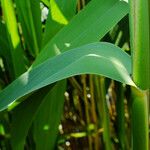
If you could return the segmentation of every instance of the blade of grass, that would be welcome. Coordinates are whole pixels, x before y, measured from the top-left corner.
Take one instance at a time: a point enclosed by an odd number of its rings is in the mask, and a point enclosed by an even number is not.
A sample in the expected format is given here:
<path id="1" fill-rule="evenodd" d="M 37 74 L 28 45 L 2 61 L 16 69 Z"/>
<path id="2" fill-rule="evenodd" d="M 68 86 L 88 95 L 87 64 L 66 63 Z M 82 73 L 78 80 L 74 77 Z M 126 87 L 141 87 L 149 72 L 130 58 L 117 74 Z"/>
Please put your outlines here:
<path id="1" fill-rule="evenodd" d="M 1 100 L 0 101 L 0 108 L 1 110 L 7 108 L 9 104 L 13 102 L 17 99 L 24 95 L 29 93 L 42 87 L 55 82 L 74 75 L 87 73 L 103 75 L 118 81 L 135 86 L 129 74 L 131 73 L 131 68 L 130 56 L 121 50 L 116 46 L 108 43 L 102 42 L 100 43 L 96 43 L 90 44 L 77 48 L 71 50 L 46 61 L 40 65 L 36 67 L 30 71 L 28 71 L 21 76 L 0 93 Z M 16 93 L 11 91 L 16 90 L 16 92 L 18 88 L 20 90 Z"/>
<path id="2" fill-rule="evenodd" d="M 10 75 L 13 73 L 13 66 L 11 56 L 9 45 L 8 42 L 9 44 L 9 40 L 8 40 L 6 27 L 4 23 L 0 22 L 0 36 L 1 34 L 0 39 L 0 56 L 3 62 L 3 63 L 5 70 L 7 70 Z M 12 75 L 11 78 L 13 78 Z M 2 73 L 1 74 L 2 76 Z"/>
<path id="3" fill-rule="evenodd" d="M 12 119 L 11 138 L 11 144 L 13 149 L 20 150 L 24 149 L 25 142 L 26 136 L 28 132 L 29 127 L 31 126 L 32 122 L 35 118 L 35 116 L 37 113 L 40 107 L 43 102 L 44 97 L 46 97 L 48 92 L 49 92 L 50 88 L 54 87 L 52 86 L 54 85 L 50 85 L 49 88 L 45 87 L 39 91 L 37 91 L 30 96 L 24 101 L 17 106 L 17 107 L 12 110 Z"/>
<path id="4" fill-rule="evenodd" d="M 48 94 L 48 96 L 42 101 L 44 102 L 38 113 L 36 118 L 34 122 L 34 134 L 36 146 L 36 149 L 46 149 L 44 150 L 50 149 L 54 149 L 55 144 L 58 131 L 58 125 L 60 122 L 60 118 L 62 114 L 64 101 L 64 96 L 66 81 L 60 81 Z M 57 18 L 65 17 L 68 21 L 75 15 L 76 5 L 76 0 L 71 1 L 65 0 L 57 0 L 56 2 L 54 1 L 50 1 L 50 10 L 48 19 L 46 23 L 46 27 L 43 40 L 43 45 L 45 45 L 53 36 L 55 34 L 59 31 L 59 29 L 65 26 L 58 23 L 62 21 L 60 19 L 58 20 Z M 62 11 L 61 17 L 57 16 L 59 15 L 57 12 L 57 15 L 52 15 L 58 11 L 59 12 L 61 13 Z M 48 127 L 48 129 L 43 130 L 44 126 Z M 51 118 L 53 113 L 55 117 Z M 58 8 L 56 12 L 56 9 L 53 8 Z M 56 114 L 56 110 L 58 110 L 57 112 Z M 53 16 L 53 18 L 50 17 Z"/>
<path id="5" fill-rule="evenodd" d="M 45 31 L 43 40 L 43 44 L 41 45 L 44 45 L 48 43 L 59 30 L 67 24 L 68 24 L 68 23 L 72 18 L 75 14 L 76 10 L 76 6 L 77 0 L 67 1 L 69 0 L 60 0 L 54 1 L 56 0 L 51 0 L 49 5 L 49 9 L 50 9 L 46 23 Z"/>
<path id="6" fill-rule="evenodd" d="M 75 20 L 73 19 L 74 20 L 72 24 L 69 28 L 67 26 L 65 30 L 63 28 L 64 32 L 59 32 L 57 35 L 59 36 L 50 40 L 53 42 L 49 42 L 49 46 L 51 47 L 47 47 L 52 51 L 57 51 L 57 44 L 55 49 L 55 45 L 54 47 L 56 41 L 58 40 L 58 43 L 62 43 L 62 48 L 66 49 L 66 46 L 67 44 L 69 45 L 71 44 L 70 43 L 65 43 L 66 45 L 65 45 L 63 39 L 66 38 L 66 40 L 74 40 L 75 37 L 73 36 L 76 32 L 78 29 L 78 23 L 82 21 L 79 20 L 83 20 L 84 22 L 84 23 L 80 25 L 82 26 L 90 27 L 92 25 L 90 24 L 87 26 L 86 26 L 87 22 L 90 23 L 91 21 L 90 19 L 84 21 L 85 15 L 88 15 L 88 17 L 92 19 L 93 17 L 93 15 L 89 16 L 89 15 L 94 13 L 96 15 L 93 21 L 97 21 L 97 18 L 104 17 L 106 20 L 106 16 L 108 16 L 103 7 L 101 7 L 102 5 L 98 4 L 101 3 L 98 1 L 94 1 L 96 2 L 91 2 L 84 12 L 82 12 L 78 15 L 77 16 Z M 110 12 L 115 12 L 117 13 L 113 16 L 117 16 L 115 21 L 119 20 L 128 12 L 128 8 L 126 4 L 127 3 L 117 3 L 115 7 L 111 10 L 110 8 Z M 113 5 L 116 3 L 116 0 L 115 1 L 111 1 L 111 3 L 106 2 L 103 2 L 103 6 L 105 6 L 105 8 L 109 8 L 114 6 Z M 96 39 L 97 39 L 97 41 L 104 35 L 104 32 L 100 32 L 99 36 L 97 36 L 97 32 L 92 33 L 93 37 L 91 38 Z M 78 40 L 76 37 L 76 45 L 71 45 L 72 46 L 74 47 L 80 45 L 84 44 L 82 43 L 80 38 Z M 91 32 L 90 32 L 86 34 L 87 39 L 86 43 L 91 42 L 91 41 L 92 40 L 87 38 L 91 37 Z M 76 33 L 79 35 L 79 38 L 84 32 L 83 28 Z M 107 32 L 115 23 L 114 21 L 113 23 L 109 25 L 109 27 L 104 31 Z M 99 31 L 107 25 L 102 23 L 102 25 L 99 29 Z M 53 52 L 47 57 L 53 56 L 58 54 L 54 52 Z M 97 27 L 97 24 L 93 25 L 90 30 L 92 30 Z M 118 10 L 118 5 L 119 7 L 121 12 L 118 13 L 117 10 Z M 96 13 L 95 12 L 96 8 L 100 12 Z M 39 63 L 40 63 L 40 61 L 36 61 L 35 65 Z M 42 53 L 47 53 L 46 49 L 43 50 L 46 51 Z M 72 2 L 72 5 L 75 5 L 75 0 L 73 4 Z M 51 139 L 53 139 L 53 135 L 51 135 Z M 65 14 L 65 12 L 63 11 L 66 16 L 67 13 L 68 15 L 68 12 Z M 64 37 L 64 35 L 68 35 L 67 36 Z M 69 38 L 67 38 L 68 36 L 69 35 L 70 35 Z M 43 61 L 45 59 L 44 57 Z M 84 36 L 83 39 L 85 38 Z M 59 4 L 58 2 L 57 4 Z M 115 9 L 116 11 L 114 11 Z M 48 29 L 50 29 L 49 27 Z M 70 34 L 71 32 L 71 36 Z M 101 35 L 102 33 L 103 35 Z M 69 6 L 70 8 L 70 5 Z M 48 26 L 48 23 L 47 24 Z M 88 32 L 88 29 L 87 30 Z"/>
<path id="7" fill-rule="evenodd" d="M 16 3 L 17 13 L 18 16 L 20 21 L 23 33 L 27 47 L 32 55 L 35 56 L 37 56 L 41 48 L 42 34 L 41 14 L 41 13 L 39 0 L 35 1 L 31 0 L 15 0 Z"/>
<path id="8" fill-rule="evenodd" d="M 48 8 L 49 6 L 49 0 L 42 0 L 40 1 L 44 3 L 44 6 L 45 4 Z"/>
<path id="9" fill-rule="evenodd" d="M 6 50 L 7 52 L 9 48 L 8 43 L 8 39 L 6 35 L 7 35 L 7 33 L 6 28 L 4 23 L 0 22 L 0 36 L 1 34 L 0 39 L 0 56 L 1 56 L 5 57 L 6 53 Z"/>
<path id="10" fill-rule="evenodd" d="M 25 71 L 24 61 L 23 57 L 23 51 L 21 46 L 20 39 L 18 31 L 17 22 L 16 18 L 13 4 L 12 0 L 1 0 L 2 6 L 2 8 L 4 16 L 7 32 L 8 41 L 9 47 L 8 51 L 9 49 L 8 55 L 10 55 L 11 61 L 13 62 L 11 62 L 13 66 L 13 70 L 10 75 L 12 79 L 16 78 L 17 77 Z"/>
<path id="11" fill-rule="evenodd" d="M 66 19 L 70 21 L 74 16 L 76 14 L 77 0 L 67 1 L 68 0 L 59 1 L 61 0 L 56 0 L 56 1 L 58 4 L 62 12 L 64 12 L 64 17 L 65 15 Z"/>
<path id="12" fill-rule="evenodd" d="M 55 44 L 58 40 L 58 43 L 62 43 L 62 49 L 67 50 L 65 49 L 71 48 L 69 47 L 67 48 L 67 46 L 70 46 L 70 43 L 64 43 L 63 39 L 66 39 L 66 41 L 70 40 L 73 41 L 75 37 L 76 41 L 76 45 L 72 44 L 71 47 L 72 47 L 75 47 L 79 45 L 83 45 L 84 44 L 80 38 L 79 39 L 74 36 L 74 34 L 79 36 L 80 37 L 80 35 L 84 35 L 82 38 L 86 40 L 85 44 L 86 43 L 96 40 L 98 41 L 101 37 L 102 38 L 105 33 L 103 33 L 106 32 L 118 21 L 128 12 L 128 8 L 126 4 L 127 3 L 117 3 L 115 6 L 116 0 L 112 0 L 110 3 L 110 1 L 104 2 L 106 1 L 92 1 L 85 10 L 81 11 L 81 13 L 75 17 L 77 18 L 75 19 L 73 19 L 72 23 L 66 27 L 66 29 L 62 28 L 63 32 L 59 32 L 48 44 L 48 47 L 46 47 L 42 50 L 45 51 L 43 54 L 46 52 L 47 54 L 46 58 L 43 58 L 42 61 L 46 59 L 51 56 L 57 55 L 59 51 L 59 49 L 57 49 L 57 44 L 55 47 Z M 116 15 L 115 21 L 111 23 L 106 27 L 106 24 L 103 24 L 102 20 L 110 15 L 113 11 L 114 15 L 115 17 Z M 105 29 L 104 32 L 100 32 L 101 33 L 93 32 L 93 30 L 97 27 L 99 27 L 98 29 L 97 31 L 101 31 L 101 29 L 105 28 Z M 94 26 L 89 22 L 96 22 L 97 20 L 97 18 L 101 18 L 100 21 L 94 24 Z M 79 30 L 78 29 L 78 24 L 82 22 L 80 21 L 83 20 L 82 24 L 79 24 L 83 27 Z M 106 9 L 103 8 L 102 5 L 106 8 L 111 9 L 108 12 L 109 15 L 107 15 Z M 51 52 L 50 56 L 47 55 L 49 55 L 46 50 L 47 49 L 51 50 Z M 84 21 L 84 19 L 87 14 L 89 19 Z M 86 34 L 85 35 L 85 31 L 82 29 L 89 27 L 87 30 Z M 41 62 L 40 60 L 38 61 L 37 59 L 36 63 L 33 64 L 36 65 Z M 95 10 L 99 10 L 98 11 L 96 14 Z M 99 24 L 100 22 L 101 26 L 100 28 L 99 26 Z M 64 35 L 68 35 L 66 36 L 64 38 Z M 51 140 L 52 138 L 54 136 L 51 136 Z M 100 6 L 100 2 L 102 3 Z M 91 14 L 94 14 L 94 16 L 92 15 Z M 92 39 L 90 38 L 91 36 L 92 38 Z M 89 24 L 88 26 L 86 25 Z M 89 29 L 89 33 L 88 31 Z M 99 33 L 99 37 L 98 35 Z M 68 36 L 69 34 L 69 38 Z"/>
<path id="13" fill-rule="evenodd" d="M 64 96 L 65 87 L 66 87 L 64 80 L 58 83 L 60 84 L 56 84 L 54 88 L 50 91 L 44 100 L 42 104 L 34 122 L 34 137 L 36 144 L 36 149 L 39 150 L 44 149 L 42 150 L 54 149 L 55 144 L 58 132 L 58 128 L 62 114 L 63 114 Z M 57 97 L 57 101 L 56 99 Z"/>
<path id="14" fill-rule="evenodd" d="M 116 108 L 117 116 L 116 120 L 117 126 L 117 133 L 119 142 L 119 146 L 121 150 L 125 150 L 125 112 L 124 108 L 125 110 L 124 105 L 124 88 L 122 84 L 117 82 L 115 82 L 116 100 Z"/>
<path id="15" fill-rule="evenodd" d="M 124 15 L 127 13 L 127 7 L 126 6 L 127 6 L 126 4 L 124 8 L 123 10 L 124 14 L 123 12 Z M 96 3 L 100 3 L 98 1 L 96 2 L 95 0 L 95 4 L 93 1 L 90 5 L 95 5 L 96 6 Z M 106 3 L 105 2 L 106 7 L 110 7 L 110 5 Z M 120 18 L 123 17 L 123 15 L 119 15 L 122 16 L 119 18 L 118 16 L 118 19 L 122 19 Z M 95 7 L 93 7 L 93 12 L 95 8 Z M 100 37 L 97 37 L 97 41 L 98 39 Z M 78 41 L 80 44 L 80 39 Z M 91 36 L 89 33 L 88 36 Z M 97 20 L 96 16 L 95 19 L 96 20 Z M 115 2 L 117 1 L 112 1 Z M 97 6 L 99 6 L 98 4 Z M 92 15 L 91 17 L 93 17 Z M 67 31 L 66 33 L 68 33 Z M 112 2 L 111 3 L 112 5 Z M 124 5 L 124 4 L 123 3 L 123 5 Z M 104 12 L 104 9 L 103 10 Z M 121 12 L 121 14 L 122 14 L 122 13 Z M 109 18 L 108 17 L 108 19 L 109 19 Z M 85 22 L 85 24 L 86 24 L 86 23 Z M 104 25 L 105 27 L 105 24 Z M 102 26 L 102 28 L 103 28 L 103 27 Z M 100 28 L 99 27 L 99 29 L 100 29 Z M 60 42 L 61 42 L 61 41 L 60 40 Z M 39 61 L 39 63 L 40 63 L 40 62 Z"/>

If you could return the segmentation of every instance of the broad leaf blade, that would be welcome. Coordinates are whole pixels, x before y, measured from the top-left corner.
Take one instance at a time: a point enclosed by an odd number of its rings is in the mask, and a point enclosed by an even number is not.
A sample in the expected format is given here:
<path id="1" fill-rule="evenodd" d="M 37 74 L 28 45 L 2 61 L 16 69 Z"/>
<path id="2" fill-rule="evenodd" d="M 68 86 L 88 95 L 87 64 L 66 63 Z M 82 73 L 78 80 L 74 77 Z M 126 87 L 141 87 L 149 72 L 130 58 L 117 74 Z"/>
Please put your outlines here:
<path id="1" fill-rule="evenodd" d="M 128 4 L 122 1 L 112 0 L 101 0 L 103 1 L 96 0 L 92 0 L 85 9 L 75 16 L 70 23 L 61 30 L 44 48 L 37 58 L 35 63 L 33 64 L 35 65 L 40 63 L 52 56 L 58 55 L 59 54 L 69 49 L 89 43 L 98 41 L 121 19 L 128 13 Z"/>
<path id="2" fill-rule="evenodd" d="M 44 46 L 48 41 L 49 39 L 50 41 L 47 46 L 43 49 L 44 53 L 39 55 L 39 58 L 41 57 L 40 55 L 47 55 L 41 60 L 43 61 L 48 58 L 58 54 L 60 49 L 60 53 L 72 47 L 80 46 L 78 45 L 82 45 L 85 43 L 83 42 L 88 43 L 92 41 L 99 41 L 99 39 L 103 37 L 103 35 L 111 29 L 123 16 L 127 14 L 128 10 L 128 7 L 126 3 L 121 2 L 117 2 L 117 0 L 109 0 L 104 1 L 94 0 L 86 6 L 86 8 L 77 15 L 68 26 L 62 29 L 52 40 L 51 41 L 51 38 L 54 34 L 56 34 L 60 28 L 60 26 L 64 26 L 58 20 L 56 21 L 57 16 L 53 21 L 52 14 L 49 14 L 49 16 L 45 31 L 46 31 L 44 39 Z M 63 4 L 66 0 L 58 0 L 56 1 L 59 7 L 61 12 L 63 12 L 65 18 L 69 20 L 68 9 L 66 9 L 67 6 L 69 6 L 69 10 L 71 6 L 72 5 L 66 5 L 65 4 L 65 9 L 62 9 L 62 7 L 60 7 L 61 3 Z M 52 142 L 55 136 L 54 131 L 49 138 L 50 138 L 50 142 Z M 66 42 L 64 45 L 64 40 L 68 41 L 74 41 L 74 38 L 76 42 L 71 44 Z M 105 25 L 104 20 L 106 20 L 108 19 L 111 21 L 107 25 L 107 20 Z M 60 45 L 59 49 L 57 49 L 57 45 L 54 43 L 59 43 Z M 37 60 L 35 64 L 39 64 L 40 62 L 41 61 Z M 39 141 L 38 146 L 42 142 L 40 138 L 38 141 Z M 53 110 L 58 108 L 57 106 L 52 108 Z M 76 4 L 71 1 L 68 1 L 74 5 Z M 84 38 L 84 42 L 82 41 L 80 37 Z M 58 82 L 59 90 L 61 87 L 59 83 Z M 57 103 L 58 99 L 57 96 L 55 102 Z M 55 1 L 51 1 L 51 8 L 52 8 L 52 3 Z M 51 10 L 51 13 L 53 13 L 52 9 Z M 101 33 L 102 29 L 104 29 L 103 32 L 102 31 Z M 57 24 L 58 26 L 55 25 Z M 86 33 L 85 31 L 86 28 Z"/>
<path id="3" fill-rule="evenodd" d="M 77 48 L 71 50 L 46 61 L 40 65 L 36 67 L 30 71 L 28 71 L 21 76 L 16 80 L 0 93 L 1 100 L 0 101 L 0 110 L 2 110 L 8 107 L 8 105 L 15 101 L 17 99 L 29 93 L 47 85 L 75 75 L 82 74 L 90 73 L 91 74 L 97 74 L 105 76 L 124 83 L 135 86 L 131 78 L 130 79 L 131 69 L 131 60 L 129 55 L 128 55 L 123 51 L 117 47 L 111 44 L 105 43 L 92 43 L 94 44 L 90 44 Z"/>
<path id="4" fill-rule="evenodd" d="M 49 92 L 46 97 L 42 100 L 44 102 L 43 103 L 39 110 L 35 120 L 33 123 L 34 125 L 34 131 L 33 133 L 35 138 L 34 139 L 36 145 L 36 149 L 39 150 L 43 149 L 44 150 L 50 149 L 54 149 L 55 142 L 57 137 L 58 130 L 58 126 L 60 122 L 60 118 L 62 114 L 64 101 L 64 97 L 65 87 L 66 81 L 62 81 L 58 83 L 57 83 L 55 87 L 51 90 Z M 50 9 L 48 18 L 46 24 L 45 33 L 44 31 L 43 46 L 66 24 L 60 24 L 64 21 L 70 21 L 71 18 L 75 15 L 76 11 L 76 6 L 77 0 L 70 0 L 72 1 L 64 0 L 51 0 L 50 3 L 49 9 Z M 53 113 L 53 118 L 52 116 Z"/>
<path id="5" fill-rule="evenodd" d="M 49 6 L 49 12 L 48 17 L 46 23 L 45 31 L 43 41 L 43 45 L 47 44 L 59 30 L 67 24 L 68 24 L 68 23 L 72 18 L 75 15 L 76 9 L 77 0 L 70 0 L 72 1 L 64 0 L 60 0 L 54 1 L 56 0 L 51 0 Z"/>

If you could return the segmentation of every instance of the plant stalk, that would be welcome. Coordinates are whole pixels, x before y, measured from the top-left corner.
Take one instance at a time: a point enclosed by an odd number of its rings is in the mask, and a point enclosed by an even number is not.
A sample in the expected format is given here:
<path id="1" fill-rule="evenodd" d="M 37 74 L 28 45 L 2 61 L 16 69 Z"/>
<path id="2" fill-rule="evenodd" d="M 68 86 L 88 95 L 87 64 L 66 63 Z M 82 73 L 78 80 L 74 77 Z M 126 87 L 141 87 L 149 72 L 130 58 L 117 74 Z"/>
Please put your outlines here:
<path id="1" fill-rule="evenodd" d="M 116 93 L 116 104 L 117 118 L 116 117 L 117 121 L 116 119 L 117 123 L 117 131 L 119 142 L 119 146 L 121 150 L 125 150 L 125 112 L 124 108 L 125 110 L 124 105 L 124 89 L 122 84 L 118 82 L 116 82 L 116 91 L 115 89 Z"/>
<path id="2" fill-rule="evenodd" d="M 110 125 L 109 116 L 106 100 L 106 92 L 105 83 L 105 79 L 102 77 L 100 77 L 100 85 L 101 99 L 102 103 L 101 101 L 102 107 L 102 119 L 104 131 L 103 133 L 103 137 L 105 148 L 107 150 L 112 150 L 112 146 L 110 136 L 110 128 L 109 124 Z"/>
<path id="3" fill-rule="evenodd" d="M 148 1 L 150 0 L 130 0 L 130 29 L 131 37 L 130 35 L 131 43 L 132 61 L 133 67 L 132 65 L 133 73 L 133 79 L 137 86 L 144 90 L 150 88 L 150 46 L 149 21 L 149 5 L 148 7 L 149 2 Z"/>
<path id="4" fill-rule="evenodd" d="M 149 140 L 148 131 L 148 102 L 147 95 L 145 91 L 144 92 L 133 87 L 132 88 L 132 120 L 132 136 L 133 141 L 132 142 L 133 150 L 146 150 L 150 149 L 148 147 Z"/>
<path id="5" fill-rule="evenodd" d="M 137 86 L 138 86 L 137 90 L 136 88 L 132 88 L 132 128 L 133 150 L 148 150 L 148 98 L 146 94 L 146 90 L 150 89 L 150 49 L 149 28 L 149 0 L 130 0 L 130 28 L 131 38 L 130 36 L 131 42 L 132 62 L 133 75 L 133 79 Z"/>

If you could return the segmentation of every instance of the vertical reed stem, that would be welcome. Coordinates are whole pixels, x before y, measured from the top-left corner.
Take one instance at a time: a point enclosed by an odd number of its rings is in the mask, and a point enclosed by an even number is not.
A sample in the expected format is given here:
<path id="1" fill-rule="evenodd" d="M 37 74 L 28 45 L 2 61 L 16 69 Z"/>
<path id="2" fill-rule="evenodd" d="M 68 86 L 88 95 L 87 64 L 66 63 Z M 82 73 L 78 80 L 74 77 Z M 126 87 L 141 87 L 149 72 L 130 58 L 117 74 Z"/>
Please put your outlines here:
<path id="1" fill-rule="evenodd" d="M 110 128 L 109 124 L 110 120 L 109 122 L 109 117 L 107 105 L 106 100 L 106 91 L 105 84 L 105 80 L 102 76 L 100 79 L 100 90 L 101 94 L 102 108 L 102 119 L 104 132 L 103 133 L 103 138 L 105 146 L 105 149 L 107 150 L 111 150 L 112 148 L 110 136 Z"/>
<path id="2" fill-rule="evenodd" d="M 144 90 L 150 88 L 150 55 L 150 48 L 149 29 L 149 11 L 148 0 L 130 0 L 130 21 L 131 45 L 132 54 L 133 72 L 133 79 L 136 84 L 142 89 Z"/>
<path id="3" fill-rule="evenodd" d="M 90 87 L 91 101 L 91 111 L 93 122 L 95 124 L 95 128 L 97 131 L 97 122 L 96 107 L 95 106 L 96 102 L 95 104 L 94 92 L 93 77 L 93 75 L 89 75 L 89 80 L 90 84 L 89 82 Z M 99 139 L 98 134 L 97 132 L 96 135 L 94 137 L 94 142 L 95 150 L 99 150 L 99 142 L 97 141 L 99 141 L 98 137 Z"/>
<path id="4" fill-rule="evenodd" d="M 84 93 L 84 97 L 85 109 L 86 121 L 88 128 L 90 124 L 89 108 L 87 96 L 87 94 L 86 87 L 87 89 L 86 80 L 86 75 L 82 75 L 83 89 Z M 92 150 L 92 139 L 90 135 L 88 135 L 88 136 L 89 150 Z"/>
<path id="5" fill-rule="evenodd" d="M 117 82 L 116 83 L 116 91 L 115 89 L 116 93 L 116 104 L 117 118 L 116 123 L 117 121 L 117 131 L 119 142 L 119 144 L 120 150 L 125 150 L 125 118 L 124 103 L 124 89 L 122 84 Z"/>
<path id="6" fill-rule="evenodd" d="M 133 136 L 132 134 L 133 142 L 133 150 L 148 150 L 148 139 L 149 141 L 148 134 L 148 103 L 147 99 L 146 92 L 144 92 L 135 88 L 132 88 L 132 120 L 132 128 Z"/>
<path id="7" fill-rule="evenodd" d="M 140 89 L 132 88 L 132 116 L 133 146 L 133 150 L 148 150 L 148 98 L 146 94 L 146 90 L 150 89 L 150 49 L 149 28 L 149 8 L 148 4 L 149 4 L 148 0 L 130 0 L 130 26 L 131 38 L 130 36 L 131 42 L 132 58 L 133 78 L 134 82 L 136 83 L 139 88 Z"/>

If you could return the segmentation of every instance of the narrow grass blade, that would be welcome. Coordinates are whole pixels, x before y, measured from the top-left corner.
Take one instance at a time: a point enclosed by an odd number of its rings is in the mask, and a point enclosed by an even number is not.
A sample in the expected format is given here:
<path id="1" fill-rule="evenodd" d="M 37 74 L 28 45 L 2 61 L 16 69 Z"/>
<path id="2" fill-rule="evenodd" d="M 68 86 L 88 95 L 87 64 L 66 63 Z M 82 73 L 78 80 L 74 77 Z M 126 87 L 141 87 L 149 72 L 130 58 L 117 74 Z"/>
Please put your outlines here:
<path id="1" fill-rule="evenodd" d="M 0 22 L 0 36 L 1 34 L 0 39 L 0 56 L 1 56 L 5 57 L 6 53 L 6 50 L 7 52 L 9 48 L 8 43 L 8 39 L 6 35 L 7 35 L 7 33 L 6 28 L 4 23 Z"/>
<path id="2" fill-rule="evenodd" d="M 124 88 L 122 84 L 117 82 L 115 83 L 116 89 L 115 87 L 116 97 L 116 106 L 117 116 L 116 120 L 117 130 L 117 134 L 119 142 L 119 146 L 121 150 L 125 150 L 126 149 L 125 146 L 125 115 L 124 100 Z"/>
<path id="3" fill-rule="evenodd" d="M 9 49 L 8 55 L 10 55 L 10 59 L 13 66 L 12 65 L 13 70 L 10 75 L 12 79 L 16 78 L 17 77 L 25 71 L 24 61 L 23 57 L 23 52 L 20 41 L 20 37 L 18 31 L 17 21 L 16 18 L 13 4 L 12 0 L 3 0 L 1 1 L 2 5 L 2 11 L 3 9 L 4 18 L 6 26 L 7 33 L 8 41 Z"/>
<path id="4" fill-rule="evenodd" d="M 41 149 L 45 150 L 50 149 L 54 149 L 55 143 L 57 136 L 58 130 L 58 126 L 60 122 L 60 118 L 62 115 L 64 100 L 64 93 L 66 89 L 65 88 L 66 81 L 62 81 L 58 83 L 57 83 L 55 87 L 51 90 L 49 92 L 45 98 L 43 99 L 43 103 L 39 110 L 38 114 L 34 122 L 34 133 L 33 131 L 34 136 L 34 140 L 36 144 L 36 150 Z M 70 0 L 72 1 L 64 0 L 59 0 L 55 1 L 51 0 L 49 4 L 49 13 L 45 28 L 42 46 L 43 46 L 61 29 L 64 25 L 65 24 L 60 24 L 65 20 L 63 20 L 59 19 L 62 17 L 64 19 L 64 18 L 69 22 L 71 18 L 75 15 L 76 11 L 76 6 L 77 0 Z M 52 116 L 53 113 L 53 118 Z"/>
<path id="5" fill-rule="evenodd" d="M 110 9 L 110 11 L 115 12 L 114 10 L 118 11 L 117 7 L 119 6 L 121 12 L 115 14 L 114 16 L 117 16 L 115 21 L 117 22 L 128 12 L 128 8 L 126 4 L 124 3 L 115 4 L 117 5 L 112 11 L 111 8 L 117 1 L 115 0 L 114 2 L 114 0 L 110 2 L 100 1 L 94 1 L 90 3 L 88 7 L 75 17 L 71 23 L 67 27 L 62 29 L 62 31 L 57 34 L 48 44 L 48 49 L 47 47 L 43 49 L 43 55 L 46 51 L 47 55 L 46 58 L 51 57 L 58 54 L 60 49 L 58 48 L 57 50 L 57 45 L 55 44 L 56 42 L 61 44 L 62 45 L 61 48 L 65 50 L 66 50 L 68 45 L 68 49 L 69 48 L 78 46 L 83 44 L 81 38 L 77 38 L 83 35 L 85 35 L 83 37 L 86 41 L 85 43 L 91 42 L 93 40 L 97 41 L 101 38 L 102 38 L 105 33 L 101 32 L 100 33 L 101 29 L 105 28 L 106 24 L 103 24 L 102 21 L 104 16 L 105 20 L 107 16 L 107 11 L 101 6 L 105 6 L 103 7 Z M 53 28 L 57 29 L 58 30 L 57 26 L 52 26 L 52 28 L 48 28 L 51 23 L 52 25 L 51 20 L 52 17 L 50 13 L 47 22 L 48 20 L 46 27 L 46 33 L 44 38 L 44 44 L 45 44 L 51 39 L 50 36 L 53 35 L 50 31 L 52 30 L 52 31 L 56 33 L 54 29 Z M 69 6 L 69 9 L 61 9 L 67 19 L 69 20 L 70 19 L 68 11 L 69 10 L 71 6 L 74 8 L 75 8 L 75 1 L 73 2 L 69 2 L 73 5 L 64 5 L 67 6 Z M 76 45 L 72 44 L 71 47 L 69 42 L 64 43 L 64 40 L 69 41 L 77 40 L 76 41 Z M 104 31 L 106 32 L 115 24 L 114 22 Z M 98 27 L 99 33 L 92 31 L 97 27 Z M 60 23 L 52 21 L 56 24 L 58 24 L 58 27 L 63 25 L 60 24 Z M 57 4 L 60 6 L 59 4 L 64 2 L 60 1 L 57 1 Z M 49 57 L 47 52 L 47 50 L 51 50 L 49 52 L 51 53 Z M 82 28 L 78 29 L 78 26 L 79 22 Z M 84 19 L 87 14 L 88 16 L 88 20 L 86 19 L 85 21 Z M 35 64 L 37 64 L 41 62 L 37 60 Z M 52 0 L 51 4 L 51 8 L 54 2 Z M 92 22 L 96 22 L 94 25 L 90 23 Z M 100 21 L 98 23 L 97 17 Z M 100 26 L 96 24 L 99 24 L 101 24 L 101 28 Z M 51 9 L 51 13 L 53 13 L 52 10 L 54 9 Z M 87 28 L 85 33 L 84 29 Z M 98 12 L 96 13 L 95 11 L 97 10 Z M 108 12 L 110 15 L 111 13 Z M 45 60 L 45 57 L 44 59 L 41 60 Z M 77 37 L 74 36 L 78 35 L 77 36 Z M 63 36 L 66 35 L 68 36 Z M 51 138 L 52 140 L 52 135 Z M 82 19 L 82 23 L 81 21 Z"/>
<path id="6" fill-rule="evenodd" d="M 58 132 L 58 128 L 62 114 L 63 114 L 64 97 L 64 93 L 66 86 L 65 81 L 61 81 L 53 87 L 53 88 L 43 100 L 43 102 L 37 115 L 34 122 L 34 137 L 36 144 L 36 149 L 39 150 L 43 149 L 44 150 L 53 150 L 54 148 Z"/>
<path id="7" fill-rule="evenodd" d="M 64 0 L 60 0 L 54 1 L 56 0 L 51 0 L 49 6 L 49 12 L 48 17 L 46 23 L 45 31 L 43 39 L 43 45 L 47 44 L 59 30 L 63 27 L 68 24 L 68 23 L 72 18 L 75 14 L 76 12 L 76 8 L 77 0 L 70 0 L 72 1 Z"/>
<path id="8" fill-rule="evenodd" d="M 18 105 L 15 109 L 12 110 L 12 119 L 11 138 L 11 144 L 13 149 L 16 150 L 20 150 L 24 149 L 25 141 L 28 131 L 28 130 L 32 123 L 42 103 L 44 98 L 52 87 L 52 85 L 51 85 L 47 87 L 50 87 L 48 88 L 46 87 L 40 90 L 40 91 L 41 92 L 37 91 L 30 96 L 24 101 Z"/>
<path id="9" fill-rule="evenodd" d="M 44 3 L 43 4 L 47 6 L 48 8 L 49 6 L 49 0 L 42 0 L 40 1 Z"/>
<path id="10" fill-rule="evenodd" d="M 17 12 L 21 25 L 23 31 L 23 35 L 24 35 L 26 45 L 30 52 L 33 56 L 37 56 L 41 48 L 42 35 L 42 31 L 41 16 L 40 4 L 39 0 L 35 1 L 31 0 L 15 0 L 16 4 Z"/>
<path id="11" fill-rule="evenodd" d="M 131 78 L 130 79 L 131 68 L 131 64 L 130 56 L 114 45 L 107 43 L 102 43 L 96 43 L 90 44 L 77 48 L 71 50 L 46 61 L 40 65 L 36 67 L 30 71 L 28 71 L 21 76 L 0 93 L 0 108 L 1 110 L 7 108 L 9 104 L 10 104 L 17 99 L 24 95 L 25 95 L 42 87 L 55 82 L 75 75 L 82 74 L 90 73 L 91 74 L 97 74 L 105 76 L 124 83 L 135 86 Z M 15 91 L 13 90 L 17 91 L 19 92 L 13 92 Z"/>

